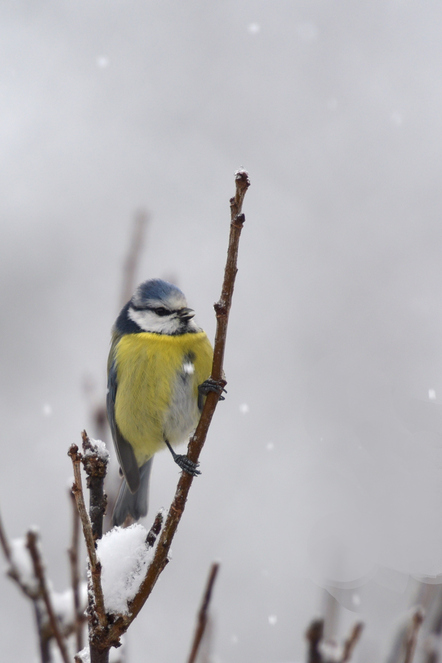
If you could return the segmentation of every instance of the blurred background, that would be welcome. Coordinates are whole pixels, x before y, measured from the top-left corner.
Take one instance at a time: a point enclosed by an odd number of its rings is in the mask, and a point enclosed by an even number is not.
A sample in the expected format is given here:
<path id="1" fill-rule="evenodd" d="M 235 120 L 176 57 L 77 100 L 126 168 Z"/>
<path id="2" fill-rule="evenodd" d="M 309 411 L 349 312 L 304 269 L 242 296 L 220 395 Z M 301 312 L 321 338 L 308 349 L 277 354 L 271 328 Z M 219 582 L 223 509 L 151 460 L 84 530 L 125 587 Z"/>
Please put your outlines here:
<path id="1" fill-rule="evenodd" d="M 173 546 L 172 559 L 128 637 L 128 661 L 183 661 L 188 653 L 196 612 L 210 563 L 219 558 L 221 567 L 213 599 L 213 661 L 293 663 L 304 659 L 304 632 L 310 620 L 334 604 L 334 633 L 342 639 L 356 619 L 367 624 L 355 661 L 386 660 L 399 622 L 413 601 L 434 595 L 442 569 L 442 243 L 440 167 L 442 136 L 442 8 L 440 3 L 408 0 L 203 1 L 135 0 L 5 0 L 0 4 L 1 336 L 0 410 L 1 422 L 0 504 L 7 534 L 13 538 L 38 525 L 49 574 L 57 592 L 67 588 L 71 514 L 68 493 L 72 468 L 66 451 L 84 428 L 96 435 L 90 412 L 105 399 L 105 370 L 111 327 L 120 307 L 123 266 L 136 214 L 145 213 L 149 219 L 137 280 L 160 276 L 178 283 L 211 339 L 216 326 L 212 305 L 219 297 L 229 229 L 229 197 L 234 193 L 234 170 L 244 166 L 251 177 L 226 354 L 227 398 L 218 409 L 201 459 L 202 475 L 195 483 Z M 4 661 L 33 661 L 38 656 L 31 607 L 3 574 L 0 578 L 0 637 Z M 168 453 L 155 457 L 147 528 L 159 507 L 168 507 L 179 475 Z"/>

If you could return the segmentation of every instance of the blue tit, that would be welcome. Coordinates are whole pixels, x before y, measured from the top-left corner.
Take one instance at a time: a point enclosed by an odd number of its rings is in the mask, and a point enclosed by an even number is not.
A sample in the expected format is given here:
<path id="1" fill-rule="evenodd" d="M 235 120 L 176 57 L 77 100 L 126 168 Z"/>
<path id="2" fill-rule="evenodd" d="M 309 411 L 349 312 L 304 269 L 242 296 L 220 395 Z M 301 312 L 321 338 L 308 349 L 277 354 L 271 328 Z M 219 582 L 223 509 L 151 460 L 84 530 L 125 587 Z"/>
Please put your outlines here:
<path id="1" fill-rule="evenodd" d="M 177 454 L 172 447 L 185 441 L 197 426 L 206 394 L 211 390 L 220 392 L 210 381 L 213 353 L 211 344 L 206 334 L 194 321 L 194 311 L 188 307 L 184 294 L 176 286 L 159 279 L 151 279 L 139 285 L 131 299 L 122 309 L 113 328 L 108 364 L 107 414 L 118 459 L 124 477 L 113 513 L 113 525 L 122 525 L 129 514 L 135 521 L 148 513 L 148 488 L 153 456 L 156 452 L 168 447 L 179 466 L 191 474 L 200 474 L 195 465 L 184 455 Z"/>

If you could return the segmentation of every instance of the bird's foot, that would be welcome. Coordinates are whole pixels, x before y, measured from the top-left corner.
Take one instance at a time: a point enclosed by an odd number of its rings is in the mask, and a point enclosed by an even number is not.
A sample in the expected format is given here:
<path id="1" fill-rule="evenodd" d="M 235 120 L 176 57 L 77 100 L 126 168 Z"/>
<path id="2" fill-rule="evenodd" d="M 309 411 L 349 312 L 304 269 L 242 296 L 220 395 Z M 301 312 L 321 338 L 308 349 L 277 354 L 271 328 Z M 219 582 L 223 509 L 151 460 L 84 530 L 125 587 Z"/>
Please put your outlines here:
<path id="1" fill-rule="evenodd" d="M 219 400 L 226 400 L 222 394 L 223 392 L 227 393 L 224 387 L 226 383 L 224 379 L 216 380 L 210 377 L 198 386 L 198 390 L 201 395 L 207 396 L 208 393 L 213 392 L 219 395 Z"/>
<path id="2" fill-rule="evenodd" d="M 194 462 L 189 459 L 187 455 L 178 454 L 174 453 L 174 460 L 181 469 L 188 474 L 192 476 L 197 476 L 202 473 L 197 469 L 199 464 Z"/>
<path id="3" fill-rule="evenodd" d="M 177 454 L 172 447 L 166 438 L 165 443 L 172 455 L 173 459 L 176 463 L 183 471 L 192 476 L 196 476 L 202 473 L 197 469 L 199 464 L 189 459 L 187 455 Z"/>

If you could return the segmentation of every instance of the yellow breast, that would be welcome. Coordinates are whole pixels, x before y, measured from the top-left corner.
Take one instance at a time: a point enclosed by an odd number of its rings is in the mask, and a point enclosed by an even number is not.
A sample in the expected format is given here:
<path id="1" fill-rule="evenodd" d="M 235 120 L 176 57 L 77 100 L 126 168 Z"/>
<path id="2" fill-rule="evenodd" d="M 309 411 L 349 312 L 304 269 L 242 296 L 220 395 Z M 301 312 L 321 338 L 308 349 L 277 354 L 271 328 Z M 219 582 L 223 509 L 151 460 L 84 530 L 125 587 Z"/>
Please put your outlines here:
<path id="1" fill-rule="evenodd" d="M 165 448 L 164 440 L 165 436 L 171 444 L 177 444 L 185 440 L 196 426 L 199 418 L 198 401 L 198 386 L 210 376 L 213 352 L 206 334 L 202 332 L 171 336 L 143 332 L 143 333 L 125 335 L 117 342 L 114 355 L 117 373 L 117 389 L 115 405 L 115 419 L 120 432 L 133 447 L 139 466 L 160 449 Z"/>

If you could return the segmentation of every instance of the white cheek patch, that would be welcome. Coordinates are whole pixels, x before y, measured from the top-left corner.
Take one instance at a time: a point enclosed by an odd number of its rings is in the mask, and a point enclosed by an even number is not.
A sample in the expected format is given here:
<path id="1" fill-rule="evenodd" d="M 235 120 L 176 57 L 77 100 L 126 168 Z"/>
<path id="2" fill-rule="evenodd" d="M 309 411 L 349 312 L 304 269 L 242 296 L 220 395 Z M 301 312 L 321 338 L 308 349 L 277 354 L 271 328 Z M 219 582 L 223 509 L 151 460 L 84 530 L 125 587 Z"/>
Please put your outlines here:
<path id="1" fill-rule="evenodd" d="M 128 317 L 137 324 L 140 329 L 145 332 L 172 335 L 190 332 L 196 332 L 200 330 L 193 318 L 183 323 L 174 312 L 169 316 L 158 316 L 154 311 L 148 310 L 138 310 L 128 307 Z"/>
<path id="2" fill-rule="evenodd" d="M 140 327 L 145 332 L 172 334 L 177 331 L 179 324 L 178 320 L 175 318 L 162 318 L 156 315 L 154 312 L 146 310 L 136 310 L 129 307 L 128 312 L 128 317 Z"/>

